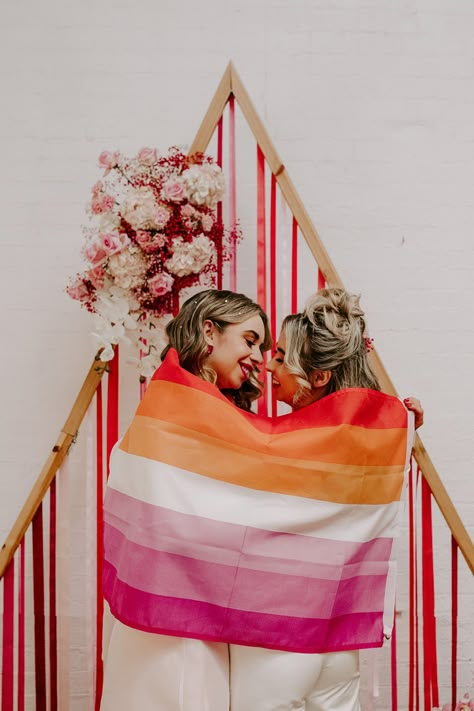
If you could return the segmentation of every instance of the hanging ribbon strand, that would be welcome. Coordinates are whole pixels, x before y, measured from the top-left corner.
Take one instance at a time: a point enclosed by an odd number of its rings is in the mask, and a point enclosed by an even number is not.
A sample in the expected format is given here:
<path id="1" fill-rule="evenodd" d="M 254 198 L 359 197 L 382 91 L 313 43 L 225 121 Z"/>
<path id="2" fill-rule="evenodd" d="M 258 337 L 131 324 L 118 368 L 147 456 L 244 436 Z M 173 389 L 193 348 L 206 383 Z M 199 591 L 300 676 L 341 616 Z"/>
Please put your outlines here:
<path id="1" fill-rule="evenodd" d="M 3 621 L 2 644 L 2 711 L 9 711 L 13 709 L 14 679 L 14 571 L 14 558 L 10 563 L 5 573 L 3 585 Z"/>
<path id="2" fill-rule="evenodd" d="M 217 249 L 217 289 L 221 290 L 223 287 L 223 256 L 222 252 L 223 246 L 222 238 L 220 238 L 218 243 L 216 243 Z M 217 164 L 222 170 L 223 164 L 223 116 L 221 116 L 217 125 Z M 220 225 L 222 222 L 223 210 L 222 201 L 217 202 L 217 219 Z"/>
<path id="3" fill-rule="evenodd" d="M 50 487 L 50 519 L 49 542 L 49 652 L 50 696 L 50 711 L 57 711 L 58 705 L 58 677 L 57 636 L 56 584 L 56 481 L 54 478 Z"/>
<path id="4" fill-rule="evenodd" d="M 234 97 L 232 94 L 229 99 L 229 226 L 231 234 L 235 236 L 236 226 L 236 152 L 235 129 L 235 104 Z M 230 278 L 230 291 L 237 291 L 237 265 L 236 242 L 234 237 L 230 244 L 230 258 L 229 262 Z"/>
<path id="5" fill-rule="evenodd" d="M 266 271 L 267 267 L 266 258 L 266 218 L 265 195 L 265 160 L 261 148 L 257 144 L 257 300 L 263 310 L 266 311 L 266 294 L 267 286 Z M 266 414 L 268 410 L 268 406 L 266 388 L 264 388 L 263 396 L 258 401 L 257 408 L 258 414 Z"/>

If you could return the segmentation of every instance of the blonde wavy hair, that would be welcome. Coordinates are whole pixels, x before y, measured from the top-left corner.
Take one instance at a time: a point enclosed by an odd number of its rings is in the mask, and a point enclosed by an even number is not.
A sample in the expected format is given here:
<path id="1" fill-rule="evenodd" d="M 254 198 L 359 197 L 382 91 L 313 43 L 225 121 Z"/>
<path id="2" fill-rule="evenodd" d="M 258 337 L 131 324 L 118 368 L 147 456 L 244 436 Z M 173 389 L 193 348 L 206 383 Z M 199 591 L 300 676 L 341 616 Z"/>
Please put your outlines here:
<path id="1" fill-rule="evenodd" d="M 290 372 L 295 375 L 300 386 L 293 403 L 302 405 L 311 400 L 311 375 L 315 370 L 332 371 L 325 395 L 344 388 L 365 388 L 380 390 L 380 385 L 368 362 L 365 338 L 366 325 L 363 311 L 359 304 L 360 297 L 339 288 L 326 288 L 318 291 L 309 299 L 303 312 L 286 317 L 281 327 L 286 339 L 285 357 L 284 362 Z"/>
<path id="2" fill-rule="evenodd" d="M 204 335 L 204 322 L 209 319 L 222 333 L 229 325 L 241 323 L 253 316 L 258 315 L 263 321 L 265 337 L 261 347 L 262 352 L 271 348 L 272 340 L 266 315 L 259 305 L 243 294 L 222 290 L 209 289 L 201 292 L 188 299 L 182 306 L 177 316 L 167 324 L 166 331 L 169 343 L 161 353 L 162 361 L 170 348 L 174 348 L 178 354 L 180 366 L 207 381 L 215 384 L 217 377 L 216 372 L 206 364 L 208 348 Z M 250 376 L 238 390 L 224 391 L 238 407 L 248 411 L 253 401 L 262 395 L 262 387 L 255 371 Z"/>

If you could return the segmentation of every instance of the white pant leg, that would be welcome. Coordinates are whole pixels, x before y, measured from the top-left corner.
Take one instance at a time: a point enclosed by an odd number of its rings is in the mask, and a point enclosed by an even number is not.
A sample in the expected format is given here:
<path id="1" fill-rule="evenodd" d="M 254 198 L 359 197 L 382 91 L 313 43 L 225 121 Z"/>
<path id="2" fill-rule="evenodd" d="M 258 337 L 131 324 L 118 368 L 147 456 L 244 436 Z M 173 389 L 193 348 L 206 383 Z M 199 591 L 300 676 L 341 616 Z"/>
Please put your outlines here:
<path id="1" fill-rule="evenodd" d="M 305 711 L 360 711 L 359 692 L 360 688 L 359 657 L 358 651 L 348 651 L 323 654 L 323 662 L 321 672 L 313 690 L 307 697 Z"/>
<path id="2" fill-rule="evenodd" d="M 231 644 L 231 711 L 289 711 L 293 709 L 304 709 L 308 711 L 359 711 L 359 685 L 358 652 L 343 652 L 324 654 L 301 654 L 241 646 Z"/>
<path id="3" fill-rule="evenodd" d="M 139 631 L 126 626 L 115 620 L 110 640 L 104 672 L 104 685 L 101 706 L 101 711 L 194 711 L 229 711 L 229 694 L 228 645 L 202 642 L 198 640 L 159 635 Z"/>

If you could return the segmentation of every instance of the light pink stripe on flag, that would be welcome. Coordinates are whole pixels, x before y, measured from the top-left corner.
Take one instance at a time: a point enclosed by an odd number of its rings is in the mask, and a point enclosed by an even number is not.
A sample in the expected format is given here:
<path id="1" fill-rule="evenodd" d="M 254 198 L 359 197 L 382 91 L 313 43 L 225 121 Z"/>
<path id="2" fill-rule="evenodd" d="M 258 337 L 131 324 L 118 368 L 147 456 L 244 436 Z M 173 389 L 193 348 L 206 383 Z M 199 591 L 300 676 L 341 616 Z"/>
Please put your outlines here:
<path id="1" fill-rule="evenodd" d="M 315 577 L 340 578 L 339 570 L 335 574 L 333 569 L 343 565 L 352 565 L 357 563 L 388 561 L 392 550 L 392 538 L 378 538 L 362 543 L 273 531 L 221 521 L 176 511 L 147 503 L 109 487 L 106 496 L 104 514 L 105 520 L 129 537 L 145 546 L 159 550 L 168 550 L 162 546 L 171 541 L 182 540 L 200 546 L 202 556 L 206 547 L 210 548 L 206 560 L 230 564 L 232 552 L 268 558 L 270 566 L 274 560 L 321 565 Z M 129 521 L 134 521 L 133 529 L 129 526 Z M 306 575 L 313 576 L 307 568 Z"/>
<path id="2" fill-rule="evenodd" d="M 105 537 L 108 554 L 107 559 L 117 570 L 118 577 L 124 582 L 146 592 L 166 596 L 206 601 L 212 604 L 244 610 L 298 616 L 304 608 L 307 618 L 328 618 L 334 615 L 342 615 L 383 609 L 387 564 L 382 564 L 378 575 L 357 576 L 340 581 L 305 577 L 302 573 L 290 575 L 246 568 L 237 555 L 232 565 L 210 562 L 192 557 L 155 550 L 129 541 L 118 531 L 107 524 Z"/>

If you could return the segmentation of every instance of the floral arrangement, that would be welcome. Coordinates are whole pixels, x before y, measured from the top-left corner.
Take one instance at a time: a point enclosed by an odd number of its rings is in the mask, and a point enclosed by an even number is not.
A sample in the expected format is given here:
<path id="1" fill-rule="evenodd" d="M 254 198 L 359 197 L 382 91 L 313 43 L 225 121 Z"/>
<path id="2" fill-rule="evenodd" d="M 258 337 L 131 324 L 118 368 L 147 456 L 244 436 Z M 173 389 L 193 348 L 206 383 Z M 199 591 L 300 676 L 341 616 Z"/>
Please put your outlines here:
<path id="1" fill-rule="evenodd" d="M 88 264 L 86 270 L 72 279 L 66 289 L 68 294 L 95 315 L 95 334 L 102 349 L 101 360 L 112 360 L 114 353 L 113 345 L 125 340 L 132 341 L 138 349 L 137 362 L 142 379 L 151 376 L 160 362 L 160 352 L 164 342 L 164 323 L 178 309 L 181 290 L 197 286 L 210 287 L 215 285 L 219 254 L 222 261 L 228 259 L 230 245 L 238 238 L 237 233 L 227 233 L 216 213 L 216 207 L 224 193 L 224 179 L 221 169 L 212 159 L 200 153 L 189 157 L 173 146 L 165 156 L 160 156 L 156 149 L 142 148 L 134 158 L 127 158 L 119 152 L 103 151 L 99 157 L 99 166 L 104 170 L 103 177 L 92 187 L 92 197 L 88 206 L 89 226 L 84 228 L 85 240 L 83 255 Z"/>

